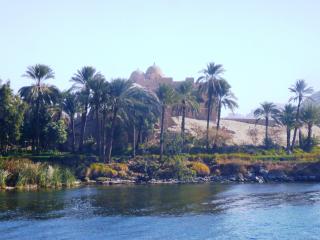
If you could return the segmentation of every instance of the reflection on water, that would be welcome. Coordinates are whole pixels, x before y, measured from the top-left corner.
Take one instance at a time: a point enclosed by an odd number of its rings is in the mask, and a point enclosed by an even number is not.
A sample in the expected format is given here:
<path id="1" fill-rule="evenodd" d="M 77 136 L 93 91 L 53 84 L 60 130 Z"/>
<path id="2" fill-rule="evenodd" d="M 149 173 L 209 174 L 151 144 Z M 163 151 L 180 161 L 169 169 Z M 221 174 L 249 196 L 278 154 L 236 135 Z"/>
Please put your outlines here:
<path id="1" fill-rule="evenodd" d="M 44 218 L 61 217 L 70 215 L 74 215 L 86 217 L 94 215 L 99 215 L 103 216 L 114 215 L 180 215 L 190 213 L 199 213 L 209 211 L 208 207 L 204 203 L 210 201 L 219 193 L 228 188 L 228 185 L 220 185 L 200 184 L 198 185 L 163 185 L 151 186 L 147 185 L 133 186 L 90 187 L 57 191 L 51 190 L 35 192 L 0 192 L 0 219 L 21 217 L 19 218 Z"/>
<path id="2" fill-rule="evenodd" d="M 0 232 L 9 239 L 19 239 L 22 234 L 32 233 L 36 227 L 42 226 L 43 232 L 39 232 L 40 236 L 30 235 L 30 239 L 52 238 L 54 233 L 55 238 L 63 238 L 67 239 L 78 238 L 88 239 L 88 235 L 110 239 L 122 239 L 118 236 L 140 239 L 164 239 L 176 233 L 177 239 L 190 239 L 191 234 L 196 239 L 223 239 L 240 238 L 249 233 L 263 239 L 260 235 L 265 231 L 272 233 L 272 229 L 276 228 L 275 236 L 286 236 L 288 230 L 292 234 L 300 229 L 299 234 L 305 236 L 309 239 L 316 233 L 320 235 L 320 184 L 245 184 L 241 185 L 205 184 L 194 184 L 192 185 L 160 185 L 152 186 L 148 185 L 130 186 L 87 187 L 61 190 L 50 190 L 34 192 L 0 192 Z M 72 230 L 81 227 L 85 232 Z M 190 233 L 186 238 L 182 238 L 186 232 Z M 200 233 L 195 227 L 202 229 Z"/>

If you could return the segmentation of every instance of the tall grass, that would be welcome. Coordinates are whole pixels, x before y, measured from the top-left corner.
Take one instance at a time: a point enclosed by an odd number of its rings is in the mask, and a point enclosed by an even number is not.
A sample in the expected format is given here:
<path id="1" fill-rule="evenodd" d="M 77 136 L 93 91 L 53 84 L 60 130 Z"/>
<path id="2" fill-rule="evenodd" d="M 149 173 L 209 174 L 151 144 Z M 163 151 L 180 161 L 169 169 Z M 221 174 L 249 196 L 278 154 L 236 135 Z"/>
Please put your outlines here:
<path id="1" fill-rule="evenodd" d="M 37 187 L 50 188 L 50 187 L 54 188 L 64 186 L 72 186 L 75 182 L 75 177 L 69 169 L 65 169 L 57 166 L 52 166 L 46 163 L 33 163 L 32 161 L 24 159 L 20 159 L 18 160 L 0 160 L 0 187 L 4 188 L 7 185 L 11 186 L 15 186 L 21 188 L 32 185 Z"/>

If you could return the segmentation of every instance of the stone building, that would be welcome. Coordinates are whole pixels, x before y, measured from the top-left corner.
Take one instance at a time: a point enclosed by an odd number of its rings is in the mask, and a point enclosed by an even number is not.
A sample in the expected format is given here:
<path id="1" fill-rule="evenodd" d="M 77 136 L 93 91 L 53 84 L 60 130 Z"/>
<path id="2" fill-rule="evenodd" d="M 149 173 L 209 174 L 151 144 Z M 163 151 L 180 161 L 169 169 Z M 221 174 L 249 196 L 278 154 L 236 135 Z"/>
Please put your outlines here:
<path id="1" fill-rule="evenodd" d="M 132 72 L 129 78 L 129 80 L 130 80 L 144 87 L 153 91 L 156 91 L 160 84 L 167 84 L 177 88 L 182 81 L 174 81 L 172 77 L 167 77 L 163 74 L 162 69 L 155 64 L 147 68 L 146 72 L 144 72 L 138 69 Z M 199 113 L 195 114 L 188 113 L 188 117 L 197 119 L 206 120 L 207 116 L 207 112 L 204 103 L 200 103 L 200 109 Z M 191 81 L 194 85 L 197 89 L 197 85 L 192 77 L 187 77 L 185 80 Z M 216 115 L 214 111 L 211 117 L 211 120 L 216 120 Z"/>

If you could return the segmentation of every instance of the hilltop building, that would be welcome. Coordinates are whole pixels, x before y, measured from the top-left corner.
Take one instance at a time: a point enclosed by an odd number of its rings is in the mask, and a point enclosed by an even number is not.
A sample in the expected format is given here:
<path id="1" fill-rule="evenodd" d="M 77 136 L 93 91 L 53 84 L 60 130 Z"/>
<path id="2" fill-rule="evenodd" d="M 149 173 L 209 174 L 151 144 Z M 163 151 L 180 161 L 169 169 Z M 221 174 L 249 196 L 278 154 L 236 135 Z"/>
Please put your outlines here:
<path id="1" fill-rule="evenodd" d="M 144 87 L 153 91 L 156 91 L 160 84 L 166 84 L 170 85 L 175 88 L 179 86 L 179 84 L 183 81 L 174 81 L 172 77 L 166 77 L 162 71 L 161 68 L 154 64 L 154 65 L 151 66 L 147 68 L 146 72 L 144 72 L 138 69 L 132 72 L 129 78 L 129 80 L 130 80 Z M 188 117 L 197 119 L 204 120 L 207 118 L 207 112 L 204 103 L 201 103 L 199 113 L 195 114 L 188 113 Z M 196 87 L 198 86 L 197 85 L 192 77 L 187 77 L 185 80 L 191 81 L 194 85 Z M 215 121 L 216 117 L 216 114 L 214 110 L 210 120 Z"/>

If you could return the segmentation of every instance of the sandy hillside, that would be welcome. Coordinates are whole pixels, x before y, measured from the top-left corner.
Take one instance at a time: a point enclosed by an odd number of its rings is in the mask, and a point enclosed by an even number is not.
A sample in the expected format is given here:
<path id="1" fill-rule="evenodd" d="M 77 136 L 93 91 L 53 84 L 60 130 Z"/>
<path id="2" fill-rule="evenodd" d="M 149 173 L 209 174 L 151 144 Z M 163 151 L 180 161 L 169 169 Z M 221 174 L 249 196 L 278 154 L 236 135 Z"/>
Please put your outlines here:
<path id="1" fill-rule="evenodd" d="M 221 120 L 221 127 L 226 129 L 233 134 L 232 141 L 228 144 L 238 144 L 236 145 L 245 144 L 261 144 L 263 140 L 265 132 L 265 127 L 261 125 L 258 125 L 241 122 L 234 120 Z M 199 120 L 188 118 L 186 118 L 186 131 L 192 135 L 197 136 L 197 132 L 201 129 L 201 130 L 205 131 L 206 127 L 206 120 Z M 270 127 L 270 133 L 271 137 L 273 137 L 275 141 L 282 145 L 286 145 L 286 135 L 285 128 L 281 127 Z M 169 128 L 170 131 L 179 132 L 181 123 L 181 117 L 174 117 L 172 118 L 174 125 Z M 258 143 L 253 143 L 252 138 L 249 136 L 248 131 L 250 129 L 257 129 L 258 135 Z M 313 127 L 313 134 L 320 137 L 320 127 Z M 215 122 L 210 122 L 210 127 L 215 127 Z M 305 133 L 305 130 L 302 131 Z"/>

